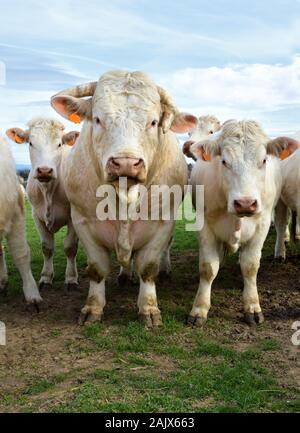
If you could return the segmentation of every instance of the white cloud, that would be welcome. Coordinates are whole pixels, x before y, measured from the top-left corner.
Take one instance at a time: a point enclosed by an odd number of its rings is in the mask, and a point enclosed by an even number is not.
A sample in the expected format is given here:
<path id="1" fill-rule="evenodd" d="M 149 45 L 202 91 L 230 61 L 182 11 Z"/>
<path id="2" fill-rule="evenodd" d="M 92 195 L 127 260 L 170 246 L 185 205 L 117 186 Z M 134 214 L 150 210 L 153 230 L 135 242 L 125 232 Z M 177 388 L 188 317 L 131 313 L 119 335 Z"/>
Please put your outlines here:
<path id="1" fill-rule="evenodd" d="M 226 117 L 242 117 L 252 115 L 261 115 L 265 113 L 297 106 L 300 107 L 300 57 L 295 56 L 289 65 L 247 64 L 232 65 L 223 67 L 195 68 L 187 68 L 176 71 L 170 74 L 161 75 L 157 77 L 161 85 L 167 88 L 174 97 L 178 105 L 182 108 L 206 113 L 211 110 L 218 113 L 222 113 Z"/>

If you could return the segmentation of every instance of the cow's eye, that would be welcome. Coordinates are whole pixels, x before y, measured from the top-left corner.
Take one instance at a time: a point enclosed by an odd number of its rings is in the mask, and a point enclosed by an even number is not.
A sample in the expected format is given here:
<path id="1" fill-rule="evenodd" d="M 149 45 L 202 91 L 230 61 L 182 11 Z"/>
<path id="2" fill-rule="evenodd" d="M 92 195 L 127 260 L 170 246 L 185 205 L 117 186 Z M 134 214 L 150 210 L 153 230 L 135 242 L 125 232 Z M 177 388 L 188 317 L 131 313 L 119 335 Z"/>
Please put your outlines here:
<path id="1" fill-rule="evenodd" d="M 266 157 L 263 161 L 263 165 L 265 165 L 267 161 L 267 159 Z"/>
<path id="2" fill-rule="evenodd" d="M 151 126 L 154 127 L 158 124 L 158 121 L 156 120 L 154 120 L 151 122 Z"/>
<path id="3" fill-rule="evenodd" d="M 94 121 L 97 125 L 101 125 L 101 121 L 99 117 L 95 117 L 94 120 Z"/>
<path id="4" fill-rule="evenodd" d="M 62 143 L 59 143 L 58 146 L 59 149 L 62 145 Z"/>
<path id="5" fill-rule="evenodd" d="M 29 146 L 33 147 L 31 146 L 33 146 L 32 142 L 29 142 Z"/>
<path id="6" fill-rule="evenodd" d="M 226 160 L 224 160 L 223 158 L 222 162 L 222 166 L 223 164 L 226 168 L 227 166 Z"/>
<path id="7" fill-rule="evenodd" d="M 213 134 L 215 132 L 211 130 L 210 129 L 209 134 Z"/>

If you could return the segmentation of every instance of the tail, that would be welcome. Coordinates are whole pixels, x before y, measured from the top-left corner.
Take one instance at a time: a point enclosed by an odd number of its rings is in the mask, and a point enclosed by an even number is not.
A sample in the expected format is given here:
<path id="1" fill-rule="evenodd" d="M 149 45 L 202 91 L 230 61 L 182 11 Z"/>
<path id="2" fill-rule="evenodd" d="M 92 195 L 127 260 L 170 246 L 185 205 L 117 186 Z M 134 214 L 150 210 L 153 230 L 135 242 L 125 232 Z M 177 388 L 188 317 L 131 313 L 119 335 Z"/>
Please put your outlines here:
<path id="1" fill-rule="evenodd" d="M 295 243 L 296 241 L 296 235 L 297 217 L 297 213 L 296 211 L 292 211 L 291 228 L 291 232 L 290 234 L 292 242 Z"/>

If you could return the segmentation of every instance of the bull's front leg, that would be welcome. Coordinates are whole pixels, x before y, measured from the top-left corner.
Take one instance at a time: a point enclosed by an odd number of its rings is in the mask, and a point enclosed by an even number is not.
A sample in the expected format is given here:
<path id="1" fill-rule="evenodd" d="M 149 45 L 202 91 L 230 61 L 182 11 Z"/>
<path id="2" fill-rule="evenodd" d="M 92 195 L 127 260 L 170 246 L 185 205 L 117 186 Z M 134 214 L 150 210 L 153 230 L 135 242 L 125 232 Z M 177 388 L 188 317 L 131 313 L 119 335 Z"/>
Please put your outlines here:
<path id="1" fill-rule="evenodd" d="M 67 264 L 65 274 L 65 283 L 67 287 L 67 290 L 76 289 L 78 286 L 78 273 L 77 269 L 76 258 L 78 247 L 78 239 L 71 221 L 68 227 L 68 232 L 66 237 L 64 240 L 64 251 L 67 258 Z"/>
<path id="2" fill-rule="evenodd" d="M 199 240 L 200 244 L 199 261 L 199 268 L 200 276 L 199 287 L 188 319 L 188 323 L 197 327 L 203 326 L 206 321 L 211 304 L 211 290 L 212 284 L 218 273 L 220 262 L 220 258 L 222 254 L 223 248 L 222 244 L 219 242 L 209 228 L 205 225 L 200 233 Z"/>
<path id="3" fill-rule="evenodd" d="M 288 208 L 280 198 L 275 209 L 275 216 L 274 220 L 276 231 L 276 237 L 275 254 L 275 258 L 279 259 L 283 261 L 286 257 L 286 248 L 285 243 L 287 230 L 289 235 L 288 222 Z"/>
<path id="4" fill-rule="evenodd" d="M 77 235 L 82 243 L 88 258 L 88 267 L 87 269 L 90 282 L 89 283 L 89 291 L 85 306 L 82 309 L 78 322 L 81 326 L 88 322 L 101 322 L 104 307 L 106 303 L 105 292 L 105 280 L 110 270 L 110 254 L 108 250 L 97 243 L 94 237 L 90 231 L 88 224 L 82 223 L 78 224 L 74 224 Z"/>
<path id="5" fill-rule="evenodd" d="M 160 269 L 160 264 L 163 253 L 168 246 L 174 229 L 174 222 L 172 221 L 158 222 L 158 228 L 155 235 L 147 245 L 136 254 L 135 268 L 140 280 L 140 284 L 138 302 L 137 301 L 139 319 L 144 323 L 146 328 L 154 328 L 162 325 L 161 313 L 158 306 L 155 281 Z"/>

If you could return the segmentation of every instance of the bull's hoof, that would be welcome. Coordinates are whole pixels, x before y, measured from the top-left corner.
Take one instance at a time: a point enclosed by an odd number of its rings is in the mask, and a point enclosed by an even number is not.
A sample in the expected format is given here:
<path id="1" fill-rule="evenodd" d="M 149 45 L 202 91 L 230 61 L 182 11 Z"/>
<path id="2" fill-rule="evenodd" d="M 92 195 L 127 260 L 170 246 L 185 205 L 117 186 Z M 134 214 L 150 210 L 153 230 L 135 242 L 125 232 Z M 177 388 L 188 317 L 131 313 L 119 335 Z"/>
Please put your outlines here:
<path id="1" fill-rule="evenodd" d="M 207 320 L 206 318 L 197 316 L 193 316 L 189 315 L 187 319 L 187 323 L 188 325 L 193 327 L 202 328 L 205 324 Z"/>
<path id="2" fill-rule="evenodd" d="M 48 291 L 52 289 L 53 287 L 52 283 L 44 282 L 43 281 L 39 283 L 39 290 L 42 291 Z"/>
<path id="3" fill-rule="evenodd" d="M 79 286 L 78 283 L 67 283 L 66 282 L 65 287 L 66 292 L 78 291 Z"/>
<path id="4" fill-rule="evenodd" d="M 26 310 L 27 312 L 32 314 L 33 313 L 40 313 L 40 307 L 41 301 L 34 300 L 33 302 L 27 302 L 26 305 Z"/>
<path id="5" fill-rule="evenodd" d="M 86 324 L 101 322 L 102 318 L 102 315 L 99 313 L 94 313 L 87 311 L 81 311 L 78 321 L 78 323 L 80 326 L 84 326 Z"/>
<path id="6" fill-rule="evenodd" d="M 138 315 L 140 322 L 142 322 L 145 326 L 146 329 L 150 329 L 159 327 L 163 325 L 161 314 L 159 311 L 158 313 L 140 314 Z"/>
<path id="7" fill-rule="evenodd" d="M 258 324 L 262 324 L 264 321 L 264 317 L 262 312 L 248 313 L 244 313 L 244 322 L 250 326 L 251 327 L 255 326 Z"/>

